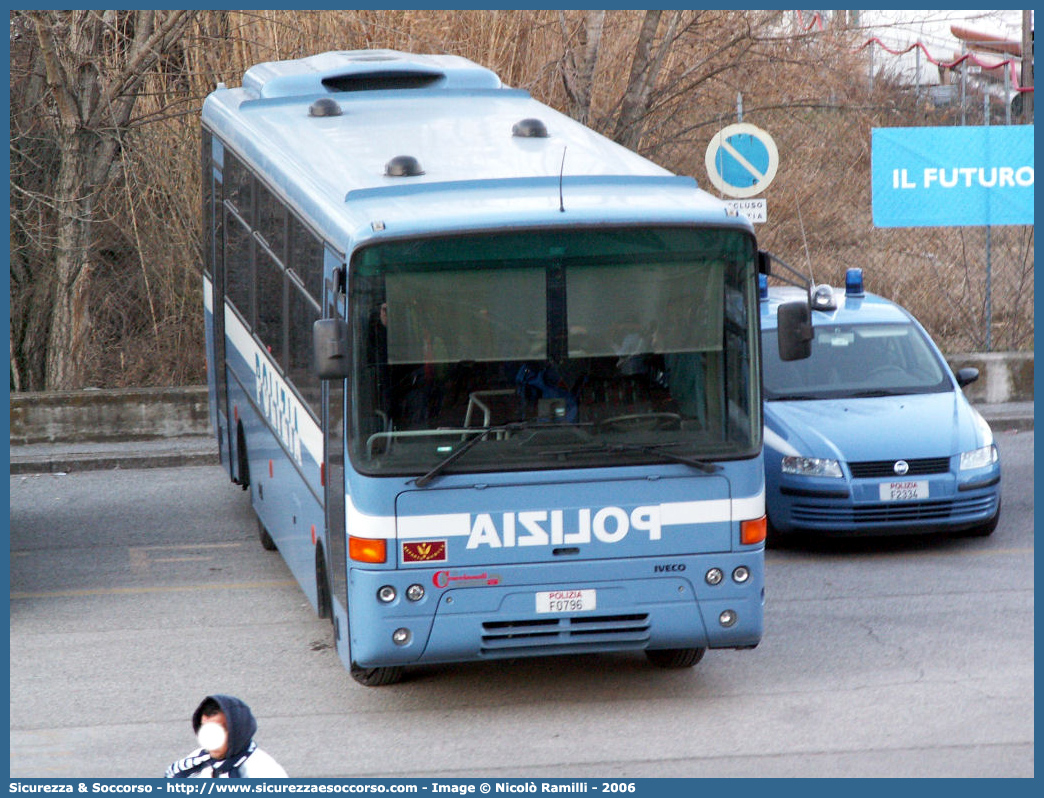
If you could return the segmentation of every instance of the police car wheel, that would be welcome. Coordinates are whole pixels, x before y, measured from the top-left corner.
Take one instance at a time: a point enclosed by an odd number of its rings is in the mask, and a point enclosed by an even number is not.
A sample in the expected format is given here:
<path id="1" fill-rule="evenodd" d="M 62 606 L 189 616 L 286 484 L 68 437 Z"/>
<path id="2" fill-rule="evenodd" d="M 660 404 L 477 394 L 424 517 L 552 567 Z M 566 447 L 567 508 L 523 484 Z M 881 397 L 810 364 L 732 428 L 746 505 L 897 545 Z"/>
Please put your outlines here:
<path id="1" fill-rule="evenodd" d="M 1000 503 L 998 503 L 998 510 L 992 519 L 984 523 L 969 530 L 966 535 L 970 537 L 988 537 L 995 531 L 998 525 L 1001 513 Z"/>
<path id="2" fill-rule="evenodd" d="M 687 668 L 696 665 L 703 657 L 705 653 L 705 648 L 692 648 L 688 649 L 668 649 L 646 650 L 645 653 L 648 659 L 652 664 L 662 668 Z"/>
<path id="3" fill-rule="evenodd" d="M 767 523 L 765 544 L 766 548 L 777 548 L 783 543 L 784 533 L 782 533 L 774 527 L 770 516 L 767 516 Z"/>
<path id="4" fill-rule="evenodd" d="M 395 683 L 402 679 L 404 669 L 400 667 L 363 668 L 352 662 L 350 669 L 351 677 L 364 686 L 374 687 L 387 685 Z"/>

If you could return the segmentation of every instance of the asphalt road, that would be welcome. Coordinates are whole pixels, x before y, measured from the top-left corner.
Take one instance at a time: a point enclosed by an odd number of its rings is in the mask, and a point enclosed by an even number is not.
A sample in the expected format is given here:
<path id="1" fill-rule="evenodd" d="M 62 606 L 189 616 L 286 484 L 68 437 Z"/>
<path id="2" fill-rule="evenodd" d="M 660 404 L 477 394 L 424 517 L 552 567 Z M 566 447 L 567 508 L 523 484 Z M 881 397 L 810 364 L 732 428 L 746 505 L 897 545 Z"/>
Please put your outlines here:
<path id="1" fill-rule="evenodd" d="M 467 777 L 1032 776 L 1034 772 L 1033 431 L 998 434 L 1004 467 L 1004 516 L 995 534 L 986 540 L 935 538 L 769 550 L 765 641 L 754 651 L 711 651 L 693 671 L 652 669 L 641 654 L 572 657 L 422 668 L 399 686 L 364 689 L 349 677 L 333 650 L 329 623 L 316 619 L 277 554 L 261 550 L 246 496 L 214 466 L 11 477 L 10 769 L 12 777 L 160 776 L 168 763 L 195 747 L 188 717 L 204 694 L 225 691 L 246 699 L 259 719 L 258 742 L 296 776 Z"/>

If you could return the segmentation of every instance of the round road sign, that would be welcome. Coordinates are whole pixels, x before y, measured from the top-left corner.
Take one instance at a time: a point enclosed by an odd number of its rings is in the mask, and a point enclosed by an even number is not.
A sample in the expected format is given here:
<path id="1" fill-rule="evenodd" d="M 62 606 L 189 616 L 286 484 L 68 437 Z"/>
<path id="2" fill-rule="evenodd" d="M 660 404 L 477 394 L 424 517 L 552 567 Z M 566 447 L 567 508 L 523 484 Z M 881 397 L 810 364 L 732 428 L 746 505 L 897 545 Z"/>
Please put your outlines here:
<path id="1" fill-rule="evenodd" d="M 727 126 L 713 137 L 707 149 L 705 159 L 708 176 L 711 182 L 721 193 L 738 198 L 752 197 L 764 191 L 774 178 L 778 167 L 778 151 L 772 137 L 765 131 L 751 124 L 741 123 Z"/>

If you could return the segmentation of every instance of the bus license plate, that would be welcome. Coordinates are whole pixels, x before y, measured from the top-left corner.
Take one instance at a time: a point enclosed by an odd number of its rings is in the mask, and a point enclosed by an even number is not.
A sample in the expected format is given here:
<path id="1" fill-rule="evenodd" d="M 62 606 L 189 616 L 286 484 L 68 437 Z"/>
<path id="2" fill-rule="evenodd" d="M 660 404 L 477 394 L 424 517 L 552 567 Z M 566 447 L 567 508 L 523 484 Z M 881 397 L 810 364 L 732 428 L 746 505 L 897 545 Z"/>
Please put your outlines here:
<path id="1" fill-rule="evenodd" d="M 596 589 L 566 589 L 536 593 L 536 613 L 567 613 L 591 611 L 596 609 Z"/>
<path id="2" fill-rule="evenodd" d="M 899 481 L 879 484 L 881 501 L 902 501 L 929 498 L 929 490 L 927 481 Z"/>

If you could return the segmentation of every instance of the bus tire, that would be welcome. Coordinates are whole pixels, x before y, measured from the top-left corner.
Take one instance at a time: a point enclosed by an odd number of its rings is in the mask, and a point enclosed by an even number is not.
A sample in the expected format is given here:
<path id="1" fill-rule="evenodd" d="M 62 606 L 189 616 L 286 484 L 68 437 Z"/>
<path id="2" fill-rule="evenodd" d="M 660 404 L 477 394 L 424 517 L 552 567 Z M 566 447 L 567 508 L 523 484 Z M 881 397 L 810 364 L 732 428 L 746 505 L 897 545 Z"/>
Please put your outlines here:
<path id="1" fill-rule="evenodd" d="M 259 517 L 257 520 L 258 533 L 261 544 L 264 549 L 268 551 L 273 551 L 277 550 L 277 546 L 273 539 L 262 522 Z"/>
<path id="2" fill-rule="evenodd" d="M 332 600 L 323 551 L 321 546 L 317 546 L 315 571 L 317 594 L 317 616 L 321 619 L 333 619 Z"/>
<path id="3" fill-rule="evenodd" d="M 232 481 L 241 486 L 243 490 L 247 490 L 250 485 L 249 461 L 247 455 L 246 443 L 244 430 L 241 421 L 237 425 L 237 479 Z"/>
<path id="4" fill-rule="evenodd" d="M 664 649 L 646 650 L 645 654 L 650 662 L 658 667 L 675 669 L 693 667 L 702 659 L 705 653 L 706 648 L 689 648 L 687 649 Z"/>
<path id="5" fill-rule="evenodd" d="M 399 666 L 370 668 L 363 668 L 352 662 L 350 672 L 353 679 L 364 686 L 373 687 L 384 686 L 399 682 L 403 676 L 404 668 Z"/>

